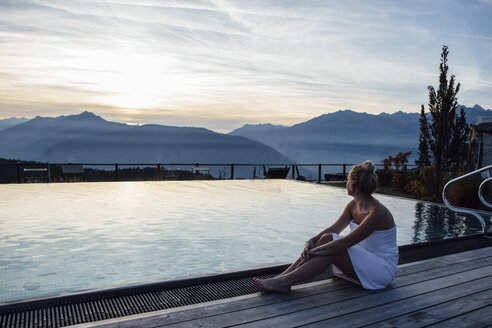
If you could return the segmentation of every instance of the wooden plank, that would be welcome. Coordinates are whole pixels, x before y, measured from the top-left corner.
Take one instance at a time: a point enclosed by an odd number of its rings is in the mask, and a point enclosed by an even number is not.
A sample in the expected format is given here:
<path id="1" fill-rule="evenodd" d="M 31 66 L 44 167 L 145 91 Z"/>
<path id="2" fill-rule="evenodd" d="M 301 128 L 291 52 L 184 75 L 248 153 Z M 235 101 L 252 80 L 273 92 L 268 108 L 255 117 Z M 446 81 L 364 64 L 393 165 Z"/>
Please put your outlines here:
<path id="1" fill-rule="evenodd" d="M 376 322 L 368 326 L 373 328 L 382 327 L 411 327 L 420 327 L 438 323 L 445 320 L 448 320 L 456 316 L 463 315 L 483 307 L 485 304 L 492 303 L 492 289 L 471 293 L 471 295 L 467 295 L 456 299 L 433 306 L 421 309 L 392 319 Z M 476 284 L 472 288 L 476 288 Z"/>
<path id="2" fill-rule="evenodd" d="M 431 292 L 456 285 L 483 278 L 491 279 L 492 273 L 492 266 L 471 270 L 466 273 L 468 274 L 459 273 L 398 288 L 389 289 L 382 292 L 358 297 L 321 306 L 316 306 L 305 310 L 297 311 L 289 311 L 287 307 L 285 314 L 279 314 L 263 320 L 263 313 L 249 313 L 248 324 L 240 325 L 242 327 L 254 327 L 258 325 L 260 318 L 262 327 L 291 327 L 305 325 L 356 312 L 394 302 L 407 298 Z M 223 326 L 235 324 L 233 320 L 244 319 L 238 315 L 246 310 L 236 314 L 236 318 L 231 318 L 231 321 L 220 325 Z M 331 293 L 326 295 L 326 298 L 334 297 Z M 264 309 L 271 312 L 271 309 Z M 351 321 L 344 321 L 345 324 Z"/>
<path id="3" fill-rule="evenodd" d="M 428 263 L 433 263 L 437 261 L 448 264 L 455 263 L 459 263 L 480 258 L 489 257 L 492 253 L 492 247 L 486 247 L 478 249 L 462 252 L 456 253 L 440 257 L 437 257 L 410 263 L 403 264 L 398 266 L 398 270 L 409 267 L 421 266 Z"/>
<path id="4" fill-rule="evenodd" d="M 455 328 L 468 327 L 492 327 L 492 304 L 484 307 L 468 313 L 455 317 L 451 319 L 440 322 L 440 323 L 428 326 L 430 328 L 447 328 L 451 327 Z"/>
<path id="5" fill-rule="evenodd" d="M 217 314 L 213 313 L 207 316 L 210 322 L 204 326 L 220 326 L 221 322 L 226 322 L 225 317 L 232 312 L 235 317 L 235 324 L 248 322 L 251 318 L 255 316 L 259 319 L 265 319 L 271 316 L 281 315 L 286 313 L 304 310 L 309 308 L 331 304 L 336 302 L 343 301 L 361 296 L 379 293 L 382 291 L 374 291 L 364 290 L 352 284 L 353 288 L 334 291 L 328 291 L 322 294 L 310 295 L 301 299 L 292 299 L 287 302 L 279 302 L 265 306 L 257 306 L 242 310 L 241 312 L 233 311 Z M 454 273 L 462 274 L 462 272 L 472 268 L 473 269 L 482 267 L 487 264 L 492 265 L 492 258 L 479 259 L 465 263 L 449 266 L 444 270 L 440 267 L 424 272 L 420 272 L 405 276 L 395 278 L 395 281 L 391 284 L 392 288 L 401 287 L 411 285 L 417 282 L 422 282 L 430 279 L 434 279 Z M 194 323 L 191 318 L 184 322 Z M 167 322 L 159 325 L 165 325 L 170 324 Z M 203 316 L 197 320 L 202 321 Z"/>
<path id="6" fill-rule="evenodd" d="M 447 266 L 453 264 L 463 263 L 482 258 L 489 258 L 492 253 L 492 247 L 479 249 L 438 257 L 405 264 L 398 266 L 398 271 L 397 276 L 409 274 L 435 268 L 442 268 Z"/>
<path id="7" fill-rule="evenodd" d="M 442 260 L 451 259 L 476 258 L 481 257 L 484 255 L 490 254 L 492 250 L 492 246 L 487 246 L 489 247 L 486 247 L 460 252 L 455 253 L 438 257 L 431 258 L 413 262 L 398 265 L 400 266 L 398 267 L 403 267 L 421 264 L 424 263 L 438 259 Z"/>
<path id="8" fill-rule="evenodd" d="M 368 325 L 390 319 L 397 316 L 420 310 L 421 309 L 438 305 L 444 302 L 449 302 L 459 298 L 468 297 L 472 310 L 483 305 L 485 300 L 491 296 L 492 281 L 491 277 L 487 277 L 475 281 L 475 280 L 465 283 L 449 287 L 407 298 L 387 304 L 372 308 L 367 309 L 322 321 L 318 321 L 304 327 L 333 326 L 340 326 L 348 322 L 354 326 Z M 474 303 L 473 297 L 476 292 L 480 295 Z M 485 288 L 490 289 L 484 292 Z M 448 313 L 448 317 L 453 315 Z"/>
<path id="9" fill-rule="evenodd" d="M 345 282 L 340 279 L 336 279 L 332 282 L 315 285 L 310 287 L 299 289 L 287 295 L 270 295 L 259 297 L 251 297 L 233 302 L 224 301 L 210 306 L 196 305 L 188 307 L 184 310 L 178 309 L 171 309 L 145 315 L 113 319 L 97 323 L 102 327 L 129 327 L 146 322 L 147 326 L 177 323 L 190 320 L 213 316 L 246 309 L 259 307 L 309 296 L 311 298 L 310 304 L 316 301 L 312 296 L 342 288 L 346 288 L 353 285 Z M 415 271 L 413 266 L 406 265 L 399 271 L 399 275 L 392 284 L 393 287 L 403 286 L 408 284 L 442 276 L 447 274 L 464 271 L 463 267 L 455 264 L 447 267 L 446 270 L 442 270 L 447 264 L 437 261 L 426 261 L 422 261 L 424 268 L 435 267 L 431 270 L 428 270 L 423 273 L 413 272 Z M 469 266 L 476 267 L 483 264 L 483 259 L 490 262 L 490 258 L 488 258 L 465 262 Z M 451 259 L 440 259 L 446 262 L 454 262 L 457 260 L 454 255 L 443 257 Z M 370 291 L 363 291 L 359 288 L 356 289 L 364 293 L 375 293 Z M 344 298 L 340 300 L 346 299 L 349 295 L 348 293 L 343 293 Z M 321 299 L 326 302 L 327 297 L 322 295 Z M 406 277 L 405 273 L 409 271 L 413 273 Z"/>

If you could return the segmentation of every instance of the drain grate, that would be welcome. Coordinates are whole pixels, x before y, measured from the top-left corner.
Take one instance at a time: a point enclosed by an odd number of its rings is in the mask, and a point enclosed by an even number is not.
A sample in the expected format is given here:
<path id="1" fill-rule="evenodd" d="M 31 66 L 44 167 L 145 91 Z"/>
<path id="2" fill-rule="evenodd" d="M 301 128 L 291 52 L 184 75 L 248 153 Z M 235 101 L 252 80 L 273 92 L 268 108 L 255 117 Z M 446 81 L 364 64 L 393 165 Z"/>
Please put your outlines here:
<path id="1" fill-rule="evenodd" d="M 246 271 L 239 273 L 240 277 L 233 277 L 229 274 L 173 282 L 125 288 L 115 291 L 91 293 L 60 297 L 52 300 L 43 300 L 9 305 L 0 307 L 0 327 L 10 328 L 27 327 L 60 327 L 91 322 L 189 305 L 255 293 L 261 291 L 252 280 L 253 275 L 262 278 L 266 278 L 274 276 L 282 271 L 276 266 L 277 271 L 260 273 L 258 270 Z M 317 281 L 330 278 L 331 274 L 329 270 L 309 281 Z"/>

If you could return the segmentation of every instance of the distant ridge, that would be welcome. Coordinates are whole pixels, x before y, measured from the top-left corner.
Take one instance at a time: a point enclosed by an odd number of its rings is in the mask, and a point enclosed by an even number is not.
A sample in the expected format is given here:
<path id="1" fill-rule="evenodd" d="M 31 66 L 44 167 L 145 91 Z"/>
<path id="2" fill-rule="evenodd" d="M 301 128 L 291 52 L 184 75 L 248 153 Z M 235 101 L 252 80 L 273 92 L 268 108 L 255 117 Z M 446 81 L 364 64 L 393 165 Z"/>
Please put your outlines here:
<path id="1" fill-rule="evenodd" d="M 9 118 L 7 119 L 1 119 L 0 122 L 0 131 L 14 126 L 25 122 L 29 120 L 25 118 Z"/>
<path id="2" fill-rule="evenodd" d="M 417 156 L 418 131 L 419 113 L 405 113 L 401 111 L 392 114 L 384 113 L 377 115 L 356 112 L 351 110 L 343 110 L 332 113 L 324 114 L 304 122 L 289 126 L 266 124 L 248 124 L 228 134 L 217 133 L 204 128 L 167 126 L 155 124 L 137 126 L 108 121 L 88 111 L 75 115 L 52 117 L 36 117 L 30 120 L 16 119 L 0 120 L 0 128 L 2 122 L 10 126 L 0 131 L 0 157 L 14 159 L 59 162 L 124 162 L 175 163 L 180 162 L 221 163 L 356 163 L 369 159 L 378 164 L 383 158 L 401 151 L 412 151 L 411 161 Z M 478 116 L 492 117 L 492 110 L 485 110 L 478 105 L 471 107 L 464 107 L 469 121 Z"/>
<path id="3" fill-rule="evenodd" d="M 410 158 L 412 162 L 416 159 L 419 133 L 419 114 L 399 111 L 393 114 L 383 113 L 377 115 L 357 112 L 350 110 L 342 110 L 332 113 L 324 114 L 309 120 L 288 127 L 280 126 L 271 126 L 267 124 L 257 125 L 246 125 L 229 133 L 233 135 L 240 135 L 261 142 L 274 148 L 288 157 L 293 158 L 300 163 L 357 163 L 368 159 L 378 163 L 384 158 L 402 151 L 413 151 Z M 485 110 L 478 105 L 471 108 L 463 106 L 469 121 L 478 116 L 492 116 L 492 110 Z"/>
<path id="4" fill-rule="evenodd" d="M 291 160 L 270 147 L 244 137 L 217 133 L 203 128 L 179 127 L 151 124 L 138 126 L 109 122 L 89 111 L 76 115 L 54 117 L 37 117 L 4 130 L 0 131 L 0 157 L 6 158 L 49 162 L 118 163 L 265 163 L 293 163 Z"/>

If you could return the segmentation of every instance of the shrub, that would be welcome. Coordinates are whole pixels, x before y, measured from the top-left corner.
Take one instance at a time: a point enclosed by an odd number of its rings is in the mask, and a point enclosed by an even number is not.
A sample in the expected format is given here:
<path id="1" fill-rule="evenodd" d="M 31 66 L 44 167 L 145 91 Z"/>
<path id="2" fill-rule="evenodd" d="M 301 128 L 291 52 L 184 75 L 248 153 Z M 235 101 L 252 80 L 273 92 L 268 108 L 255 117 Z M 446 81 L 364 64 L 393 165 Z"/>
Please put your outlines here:
<path id="1" fill-rule="evenodd" d="M 477 192 L 482 180 L 480 176 L 474 176 L 458 182 L 449 187 L 446 195 L 448 200 L 452 205 L 457 206 L 480 209 L 486 209 L 479 200 Z M 487 186 L 485 186 L 485 193 L 487 193 Z M 460 172 L 459 175 L 465 174 L 465 172 Z"/>
<path id="2" fill-rule="evenodd" d="M 408 175 L 407 172 L 405 172 L 395 171 L 393 174 L 393 185 L 395 188 L 396 189 L 401 192 L 405 192 L 406 190 L 406 186 L 408 185 L 409 181 Z"/>
<path id="3" fill-rule="evenodd" d="M 433 190 L 432 186 L 435 167 L 435 163 L 430 166 L 419 168 L 413 171 L 405 188 L 406 191 L 420 199 L 425 200 L 431 200 L 433 197 Z"/>
<path id="4" fill-rule="evenodd" d="M 378 182 L 380 186 L 388 186 L 391 184 L 393 177 L 391 170 L 386 170 L 382 169 L 384 170 L 377 170 L 376 173 L 378 178 Z"/>

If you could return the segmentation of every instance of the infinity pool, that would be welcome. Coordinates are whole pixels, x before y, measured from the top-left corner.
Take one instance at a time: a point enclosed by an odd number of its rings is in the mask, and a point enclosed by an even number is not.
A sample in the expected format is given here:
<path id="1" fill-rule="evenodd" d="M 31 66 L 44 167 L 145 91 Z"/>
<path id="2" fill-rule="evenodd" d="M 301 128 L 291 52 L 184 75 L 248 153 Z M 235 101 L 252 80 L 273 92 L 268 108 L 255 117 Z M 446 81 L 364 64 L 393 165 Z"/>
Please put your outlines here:
<path id="1" fill-rule="evenodd" d="M 19 184 L 0 185 L 0 300 L 5 300 L 140 282 L 145 282 L 291 262 L 300 252 L 305 241 L 336 220 L 350 198 L 343 189 L 322 185 L 284 180 L 226 180 L 222 181 L 192 181 Z M 378 199 L 389 207 L 397 222 L 399 245 L 466 234 L 469 227 L 467 219 L 449 212 L 442 207 L 406 199 L 377 195 Z"/>

